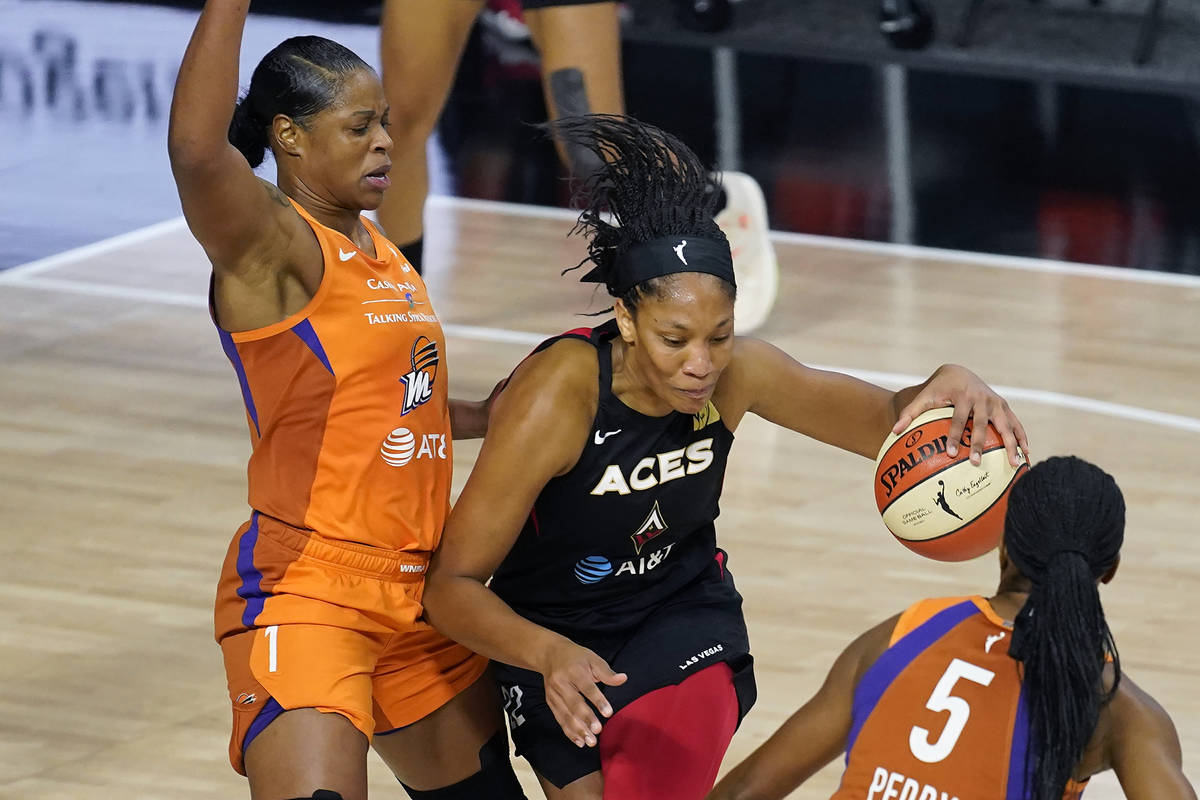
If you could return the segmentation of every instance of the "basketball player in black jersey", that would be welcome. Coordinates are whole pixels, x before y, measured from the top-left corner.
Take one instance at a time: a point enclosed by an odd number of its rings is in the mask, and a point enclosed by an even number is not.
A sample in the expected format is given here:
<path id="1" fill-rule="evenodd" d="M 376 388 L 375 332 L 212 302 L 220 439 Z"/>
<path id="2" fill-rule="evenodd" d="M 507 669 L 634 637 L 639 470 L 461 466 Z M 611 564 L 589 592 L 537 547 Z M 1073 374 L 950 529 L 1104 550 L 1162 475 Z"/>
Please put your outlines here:
<path id="1" fill-rule="evenodd" d="M 593 115 L 556 122 L 554 134 L 599 154 L 606 167 L 588 182 L 589 206 L 580 217 L 594 267 L 583 279 L 602 282 L 614 298 L 615 320 L 551 339 L 521 364 L 496 402 L 482 451 L 449 521 L 423 597 L 430 622 L 452 637 L 495 660 L 518 753 L 529 759 L 550 799 L 687 800 L 705 795 L 738 723 L 755 699 L 754 680 L 740 598 L 715 539 L 714 521 L 733 432 L 747 412 L 853 452 L 872 457 L 887 434 L 929 408 L 952 404 L 958 409 L 948 441 L 956 442 L 969 414 L 977 426 L 995 423 L 1014 463 L 1026 436 L 1004 401 L 964 367 L 942 366 L 923 384 L 893 393 L 847 376 L 806 367 L 762 340 L 733 336 L 734 276 L 727 241 L 713 221 L 707 173 L 694 154 L 673 136 L 625 117 Z"/>

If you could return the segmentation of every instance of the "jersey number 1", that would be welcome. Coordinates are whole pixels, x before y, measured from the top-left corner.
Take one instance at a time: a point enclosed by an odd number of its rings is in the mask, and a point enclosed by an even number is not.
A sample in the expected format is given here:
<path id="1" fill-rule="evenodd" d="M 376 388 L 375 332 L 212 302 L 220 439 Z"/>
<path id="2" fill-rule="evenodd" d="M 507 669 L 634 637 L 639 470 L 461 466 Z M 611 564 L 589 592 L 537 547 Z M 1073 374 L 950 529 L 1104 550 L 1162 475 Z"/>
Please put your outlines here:
<path id="1" fill-rule="evenodd" d="M 937 763 L 949 756 L 956 744 L 970 716 L 970 707 L 966 700 L 951 694 L 957 681 L 963 679 L 988 687 L 995 676 L 993 672 L 956 658 L 951 662 L 935 687 L 925 707 L 936 712 L 948 711 L 950 716 L 936 741 L 930 742 L 930 730 L 914 725 L 908 738 L 911 751 L 916 758 L 925 763 Z"/>

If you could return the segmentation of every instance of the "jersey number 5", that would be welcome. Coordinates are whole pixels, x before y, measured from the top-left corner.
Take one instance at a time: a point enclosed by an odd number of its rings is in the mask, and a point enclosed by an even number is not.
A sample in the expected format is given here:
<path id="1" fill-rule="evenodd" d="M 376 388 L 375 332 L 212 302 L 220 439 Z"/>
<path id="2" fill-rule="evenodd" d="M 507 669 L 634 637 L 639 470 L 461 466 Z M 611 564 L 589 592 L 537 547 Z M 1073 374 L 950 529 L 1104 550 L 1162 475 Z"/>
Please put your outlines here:
<path id="1" fill-rule="evenodd" d="M 930 730 L 916 725 L 910 730 L 909 743 L 911 751 L 916 758 L 925 763 L 937 763 L 949 756 L 956 744 L 970 716 L 970 707 L 966 700 L 951 694 L 957 681 L 963 679 L 988 687 L 995 676 L 993 672 L 956 658 L 951 662 L 935 687 L 925 707 L 936 712 L 948 711 L 950 716 L 936 741 L 930 743 Z"/>

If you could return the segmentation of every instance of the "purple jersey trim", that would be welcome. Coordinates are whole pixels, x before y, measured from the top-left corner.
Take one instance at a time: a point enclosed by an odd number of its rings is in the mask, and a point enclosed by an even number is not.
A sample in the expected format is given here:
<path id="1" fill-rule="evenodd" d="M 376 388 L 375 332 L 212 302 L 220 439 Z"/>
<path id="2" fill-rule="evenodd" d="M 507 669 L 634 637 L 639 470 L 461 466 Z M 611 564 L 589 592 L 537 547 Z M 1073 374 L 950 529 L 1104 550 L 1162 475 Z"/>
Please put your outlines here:
<path id="1" fill-rule="evenodd" d="M 980 611 L 970 599 L 941 611 L 888 648 L 865 673 L 855 690 L 852 712 L 852 726 L 846 746 L 846 762 L 849 763 L 850 753 L 863 726 L 886 690 L 905 668 L 920 654 L 964 620 Z"/>
<path id="2" fill-rule="evenodd" d="M 245 406 L 255 428 L 256 433 L 261 437 L 261 432 L 256 407 L 248 383 L 248 378 L 242 360 L 230 333 L 218 327 L 218 331 L 223 349 L 235 370 L 241 389 Z"/>

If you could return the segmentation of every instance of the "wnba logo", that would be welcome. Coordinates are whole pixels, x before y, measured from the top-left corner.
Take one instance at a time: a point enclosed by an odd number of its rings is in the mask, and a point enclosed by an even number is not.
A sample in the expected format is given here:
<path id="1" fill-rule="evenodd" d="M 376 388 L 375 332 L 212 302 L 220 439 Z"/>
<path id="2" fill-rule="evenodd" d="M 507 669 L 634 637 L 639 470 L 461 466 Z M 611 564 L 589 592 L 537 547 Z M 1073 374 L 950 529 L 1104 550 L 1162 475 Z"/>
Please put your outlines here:
<path id="1" fill-rule="evenodd" d="M 440 360 L 436 342 L 421 335 L 414 341 L 410 355 L 412 371 L 399 378 L 405 389 L 401 415 L 404 415 L 430 400 L 432 396 L 437 367 Z"/>

